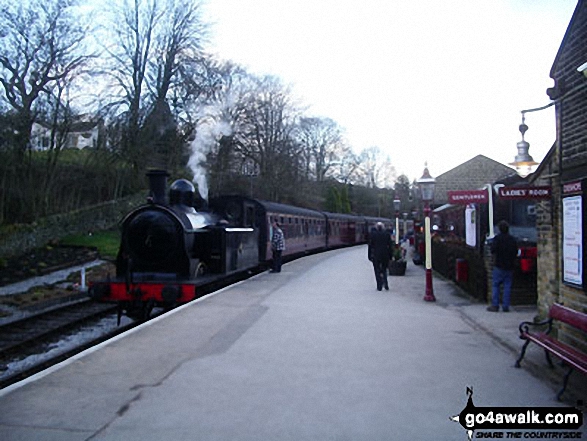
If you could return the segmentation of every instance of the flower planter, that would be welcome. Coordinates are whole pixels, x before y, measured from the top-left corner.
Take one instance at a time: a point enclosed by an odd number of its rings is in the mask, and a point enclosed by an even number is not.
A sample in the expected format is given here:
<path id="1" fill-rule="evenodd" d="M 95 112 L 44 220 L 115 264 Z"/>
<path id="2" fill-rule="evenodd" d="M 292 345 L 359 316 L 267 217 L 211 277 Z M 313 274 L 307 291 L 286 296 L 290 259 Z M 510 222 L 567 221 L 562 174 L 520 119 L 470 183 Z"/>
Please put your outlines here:
<path id="1" fill-rule="evenodd" d="M 405 275 L 407 265 L 407 261 L 396 261 L 392 260 L 389 264 L 389 275 L 394 276 L 401 276 Z"/>

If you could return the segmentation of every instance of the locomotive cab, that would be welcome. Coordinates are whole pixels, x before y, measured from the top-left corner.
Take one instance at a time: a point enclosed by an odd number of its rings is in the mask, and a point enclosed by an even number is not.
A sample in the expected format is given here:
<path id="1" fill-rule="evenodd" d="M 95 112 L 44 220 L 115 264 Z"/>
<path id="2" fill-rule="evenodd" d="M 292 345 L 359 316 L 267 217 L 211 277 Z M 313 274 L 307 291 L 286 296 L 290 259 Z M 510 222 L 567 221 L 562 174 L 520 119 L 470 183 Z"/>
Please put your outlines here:
<path id="1" fill-rule="evenodd" d="M 213 233 L 210 237 L 210 272 L 227 273 L 242 271 L 257 266 L 259 262 L 258 248 L 259 238 L 259 230 L 257 226 L 256 211 L 253 201 L 238 197 L 228 197 L 226 198 L 216 198 L 210 201 L 210 208 L 215 218 L 220 219 L 216 227 L 206 227 Z"/>

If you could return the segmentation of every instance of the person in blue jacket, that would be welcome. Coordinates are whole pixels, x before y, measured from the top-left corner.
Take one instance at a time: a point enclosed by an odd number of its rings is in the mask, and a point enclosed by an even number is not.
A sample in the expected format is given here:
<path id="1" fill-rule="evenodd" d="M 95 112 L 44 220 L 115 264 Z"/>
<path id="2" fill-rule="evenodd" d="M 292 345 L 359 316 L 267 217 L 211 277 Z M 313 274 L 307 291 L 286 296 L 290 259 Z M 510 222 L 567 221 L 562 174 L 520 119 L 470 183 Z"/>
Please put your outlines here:
<path id="1" fill-rule="evenodd" d="M 492 274 L 492 305 L 487 308 L 488 311 L 496 312 L 499 311 L 501 286 L 503 285 L 503 295 L 501 301 L 502 309 L 505 313 L 509 311 L 514 268 L 518 252 L 517 240 L 513 236 L 509 234 L 509 226 L 507 222 L 503 220 L 498 223 L 498 227 L 500 232 L 492 241 L 490 248 L 494 258 L 494 262 Z"/>

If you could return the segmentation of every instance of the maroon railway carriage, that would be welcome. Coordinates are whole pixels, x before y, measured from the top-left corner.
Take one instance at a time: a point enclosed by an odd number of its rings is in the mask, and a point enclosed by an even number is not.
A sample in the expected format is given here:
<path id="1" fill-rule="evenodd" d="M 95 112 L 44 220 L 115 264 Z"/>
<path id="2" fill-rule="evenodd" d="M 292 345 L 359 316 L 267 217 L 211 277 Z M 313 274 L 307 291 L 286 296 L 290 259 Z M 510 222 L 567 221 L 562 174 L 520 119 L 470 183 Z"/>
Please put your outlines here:
<path id="1" fill-rule="evenodd" d="M 254 217 L 254 228 L 258 231 L 259 241 L 259 263 L 266 263 L 272 258 L 271 245 L 271 239 L 273 231 L 272 223 L 276 221 L 281 225 L 286 241 L 286 247 L 282 257 L 288 257 L 300 255 L 325 249 L 327 242 L 326 218 L 321 212 L 278 203 L 257 200 L 240 196 L 223 196 L 212 200 L 209 207 L 219 216 L 227 218 L 229 225 L 240 216 L 233 213 L 244 213 L 248 205 L 249 217 Z"/>
<path id="2" fill-rule="evenodd" d="M 334 247 L 352 245 L 358 244 L 364 242 L 362 231 L 365 229 L 365 222 L 364 218 L 347 214 L 325 212 L 328 228 L 328 247 Z"/>

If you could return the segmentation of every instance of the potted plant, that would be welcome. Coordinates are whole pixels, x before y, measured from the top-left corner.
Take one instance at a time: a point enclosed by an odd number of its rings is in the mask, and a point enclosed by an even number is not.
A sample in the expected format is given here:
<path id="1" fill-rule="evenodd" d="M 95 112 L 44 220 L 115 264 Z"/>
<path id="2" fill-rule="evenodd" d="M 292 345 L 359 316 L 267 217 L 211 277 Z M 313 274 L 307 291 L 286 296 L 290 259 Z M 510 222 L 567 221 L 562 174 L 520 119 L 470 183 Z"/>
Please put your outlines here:
<path id="1" fill-rule="evenodd" d="M 406 250 L 402 248 L 400 244 L 395 244 L 393 250 L 392 258 L 389 263 L 389 274 L 393 276 L 401 276 L 405 275 L 407 265 L 407 261 L 405 260 Z"/>

